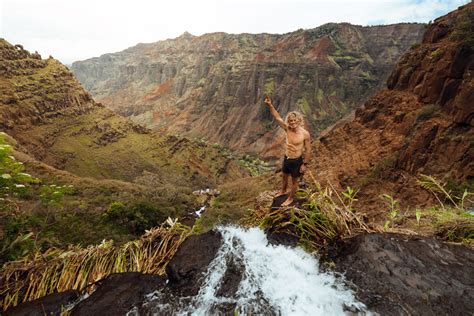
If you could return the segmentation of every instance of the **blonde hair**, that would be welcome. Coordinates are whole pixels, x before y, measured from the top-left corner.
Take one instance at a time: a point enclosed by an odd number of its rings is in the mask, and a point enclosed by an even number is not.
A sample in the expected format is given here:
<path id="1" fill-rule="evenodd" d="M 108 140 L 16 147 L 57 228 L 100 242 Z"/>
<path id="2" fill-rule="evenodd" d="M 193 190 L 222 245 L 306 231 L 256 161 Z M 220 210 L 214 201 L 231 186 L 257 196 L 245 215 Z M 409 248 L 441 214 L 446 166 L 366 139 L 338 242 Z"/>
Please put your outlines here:
<path id="1" fill-rule="evenodd" d="M 298 124 L 298 126 L 302 126 L 304 123 L 303 119 L 303 115 L 300 112 L 296 111 L 291 111 L 289 112 L 288 112 L 285 118 L 285 123 L 288 124 L 288 121 L 290 117 L 295 118 L 297 120 Z"/>

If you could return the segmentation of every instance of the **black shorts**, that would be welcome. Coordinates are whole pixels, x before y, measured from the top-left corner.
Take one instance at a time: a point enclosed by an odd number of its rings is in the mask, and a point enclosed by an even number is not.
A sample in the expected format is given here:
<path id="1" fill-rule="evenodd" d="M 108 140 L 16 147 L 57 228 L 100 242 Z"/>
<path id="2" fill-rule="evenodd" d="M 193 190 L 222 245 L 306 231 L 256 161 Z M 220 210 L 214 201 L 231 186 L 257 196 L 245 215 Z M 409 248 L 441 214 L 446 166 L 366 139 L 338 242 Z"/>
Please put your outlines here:
<path id="1" fill-rule="evenodd" d="M 302 156 L 298 158 L 289 158 L 285 156 L 283 161 L 282 170 L 283 173 L 290 174 L 293 178 L 297 178 L 303 175 L 300 171 L 300 168 L 303 163 L 303 158 Z"/>

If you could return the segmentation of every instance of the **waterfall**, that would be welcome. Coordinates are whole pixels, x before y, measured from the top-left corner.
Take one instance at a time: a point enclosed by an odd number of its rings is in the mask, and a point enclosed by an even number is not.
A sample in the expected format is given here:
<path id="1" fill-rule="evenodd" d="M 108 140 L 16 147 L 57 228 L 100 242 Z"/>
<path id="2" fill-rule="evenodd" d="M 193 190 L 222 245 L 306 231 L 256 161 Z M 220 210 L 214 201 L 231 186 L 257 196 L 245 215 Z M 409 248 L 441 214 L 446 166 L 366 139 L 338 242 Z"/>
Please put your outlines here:
<path id="1" fill-rule="evenodd" d="M 299 315 L 322 315 L 369 314 L 364 305 L 356 300 L 353 293 L 345 286 L 341 277 L 337 277 L 331 273 L 320 271 L 318 259 L 299 248 L 270 245 L 263 231 L 257 228 L 246 229 L 237 227 L 219 227 L 224 241 L 215 258 L 210 264 L 203 283 L 196 297 L 181 298 L 172 304 L 154 303 L 159 301 L 163 302 L 163 293 L 156 292 L 149 295 L 146 309 L 154 314 L 171 313 L 181 315 L 212 315 L 222 313 L 254 314 Z M 229 265 L 239 271 L 238 284 L 230 295 L 221 290 Z M 128 315 L 135 315 L 133 309 Z"/>

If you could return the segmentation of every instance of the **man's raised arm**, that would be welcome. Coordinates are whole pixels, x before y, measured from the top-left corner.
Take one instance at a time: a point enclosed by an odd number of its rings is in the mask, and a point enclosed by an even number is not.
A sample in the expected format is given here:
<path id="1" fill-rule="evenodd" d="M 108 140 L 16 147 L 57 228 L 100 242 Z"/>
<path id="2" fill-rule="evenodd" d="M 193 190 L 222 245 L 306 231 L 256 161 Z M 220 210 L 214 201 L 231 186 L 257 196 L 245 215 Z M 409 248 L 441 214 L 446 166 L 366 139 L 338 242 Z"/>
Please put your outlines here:
<path id="1" fill-rule="evenodd" d="M 280 115 L 276 110 L 273 105 L 271 100 L 270 97 L 266 96 L 264 103 L 265 101 L 265 103 L 268 107 L 269 108 L 272 115 L 278 123 L 283 129 L 287 130 L 288 126 L 287 125 L 284 121 Z"/>

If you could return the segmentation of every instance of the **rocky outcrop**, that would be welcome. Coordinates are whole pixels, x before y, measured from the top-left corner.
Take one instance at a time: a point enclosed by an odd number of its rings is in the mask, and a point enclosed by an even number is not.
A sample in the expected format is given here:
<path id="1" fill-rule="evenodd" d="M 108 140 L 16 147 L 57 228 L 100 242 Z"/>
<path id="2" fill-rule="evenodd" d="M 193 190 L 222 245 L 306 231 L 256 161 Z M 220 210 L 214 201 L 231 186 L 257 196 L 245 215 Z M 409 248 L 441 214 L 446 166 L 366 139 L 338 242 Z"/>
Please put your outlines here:
<path id="1" fill-rule="evenodd" d="M 403 24 L 369 27 L 330 23 L 314 29 L 302 30 L 282 35 L 214 33 L 196 37 L 186 33 L 175 39 L 149 44 L 140 44 L 119 53 L 110 54 L 73 64 L 72 71 L 98 101 L 148 127 L 176 133 L 203 136 L 210 140 L 236 149 L 258 153 L 265 157 L 278 157 L 281 152 L 280 141 L 282 137 L 262 103 L 265 95 L 272 95 L 282 114 L 295 109 L 303 112 L 311 129 L 315 134 L 337 120 L 356 107 L 381 85 L 396 61 L 411 45 L 420 41 L 423 28 L 422 24 Z"/>
<path id="2" fill-rule="evenodd" d="M 446 244 L 427 237 L 393 234 L 364 234 L 339 244 L 331 254 L 337 270 L 344 273 L 345 277 L 357 287 L 357 297 L 366 304 L 369 309 L 383 315 L 465 315 L 474 310 L 474 252 L 465 246 Z"/>
<path id="3" fill-rule="evenodd" d="M 415 182 L 420 173 L 431 175 L 450 183 L 453 194 L 462 194 L 459 188 L 473 188 L 474 181 L 473 112 L 472 100 L 474 92 L 473 83 L 474 58 L 473 49 L 464 43 L 465 38 L 457 35 L 460 30 L 460 23 L 473 8 L 472 3 L 436 20 L 427 29 L 422 44 L 412 49 L 403 56 L 388 79 L 388 88 L 377 93 L 352 115 L 322 133 L 320 138 L 314 143 L 314 158 L 311 167 L 317 178 L 324 182 L 328 181 L 340 187 L 350 186 L 360 188 L 358 209 L 376 214 L 382 214 L 380 194 L 387 193 L 401 200 L 402 208 L 428 205 L 435 202 L 433 197 Z"/>

